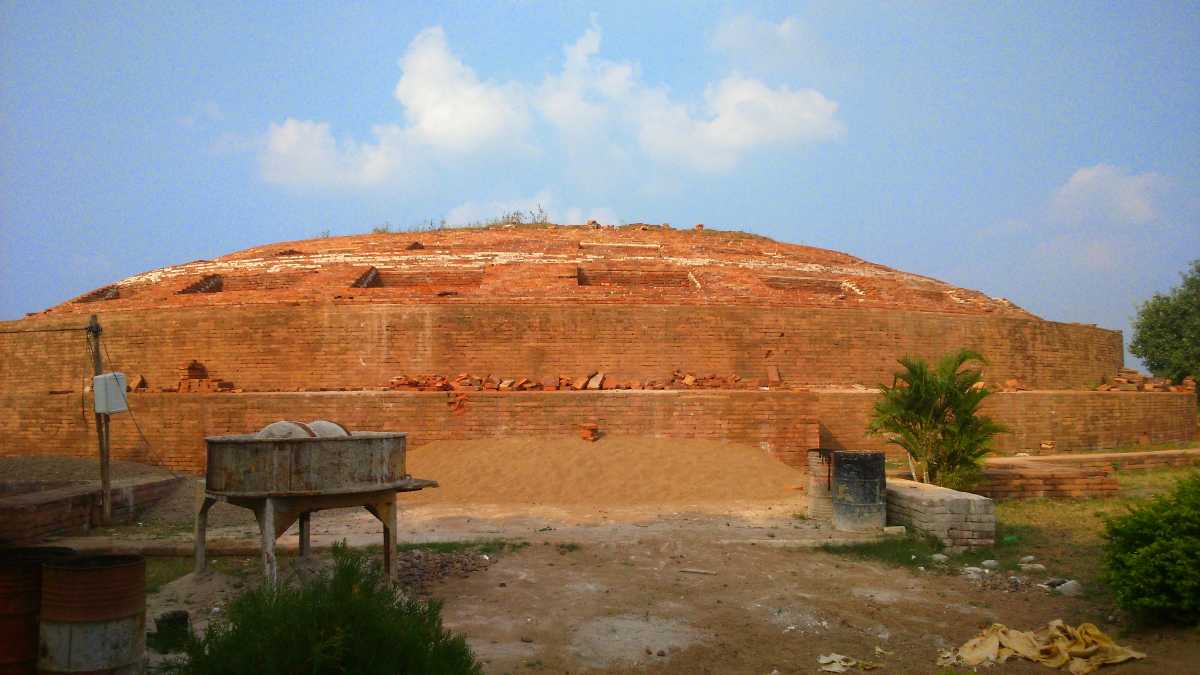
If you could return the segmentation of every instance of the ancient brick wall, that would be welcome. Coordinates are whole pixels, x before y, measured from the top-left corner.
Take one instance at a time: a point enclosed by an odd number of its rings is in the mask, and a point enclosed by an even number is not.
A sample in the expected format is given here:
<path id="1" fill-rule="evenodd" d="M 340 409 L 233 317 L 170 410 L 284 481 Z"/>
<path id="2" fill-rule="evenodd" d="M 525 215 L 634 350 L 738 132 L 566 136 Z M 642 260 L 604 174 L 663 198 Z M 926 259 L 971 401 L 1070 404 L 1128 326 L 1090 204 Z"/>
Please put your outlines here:
<path id="1" fill-rule="evenodd" d="M 408 430 L 413 446 L 442 439 L 477 439 L 503 435 L 552 436 L 577 433 L 579 423 L 596 422 L 604 433 L 727 440 L 754 445 L 775 453 L 782 460 L 802 469 L 805 450 L 816 446 L 897 451 L 862 433 L 876 395 L 870 392 L 704 391 L 471 392 L 462 406 L 455 406 L 453 392 L 334 392 L 211 394 L 130 394 L 130 405 L 156 452 L 148 453 L 139 441 L 130 414 L 113 416 L 114 457 L 163 464 L 191 472 L 203 467 L 203 436 L 247 432 L 279 419 L 332 419 L 358 430 Z M 1054 440 L 1057 450 L 1093 450 L 1135 445 L 1145 436 L 1153 442 L 1188 442 L 1196 436 L 1195 397 L 1189 393 L 1076 392 L 1002 392 L 989 401 L 988 411 L 1017 431 L 996 443 L 1000 452 L 1037 451 L 1042 441 Z M 89 399 L 79 393 L 52 395 L 35 392 L 11 392 L 0 395 L 0 454 L 44 454 L 91 455 L 96 445 Z"/>
<path id="2" fill-rule="evenodd" d="M 1011 432 L 997 437 L 994 447 L 1002 454 L 1028 452 L 1032 454 L 1078 450 L 1098 450 L 1149 444 L 1194 441 L 1197 430 L 1196 399 L 1193 393 L 1163 393 L 1076 391 L 997 392 L 985 401 L 982 411 L 1008 426 Z M 870 392 L 815 392 L 817 396 L 815 416 L 821 421 L 822 446 L 843 449 L 875 449 L 897 452 L 879 438 L 866 436 L 864 431 L 878 393 Z M 1041 443 L 1053 440 L 1055 450 L 1042 450 Z"/>
<path id="3" fill-rule="evenodd" d="M 149 452 L 138 438 L 133 419 L 127 413 L 111 417 L 113 458 L 164 464 L 176 470 L 200 472 L 205 464 L 203 436 L 251 432 L 279 419 L 333 419 L 352 429 L 406 431 L 413 448 L 435 440 L 482 439 L 506 435 L 553 436 L 578 434 L 580 423 L 597 423 L 602 436 L 595 449 L 603 453 L 603 434 L 620 434 L 725 440 L 752 445 L 773 452 L 789 465 L 803 460 L 803 452 L 818 442 L 818 426 L 811 416 L 813 395 L 807 392 L 665 391 L 576 392 L 472 392 L 461 406 L 452 406 L 454 395 L 440 392 L 354 392 L 223 394 L 129 394 L 130 406 L 154 449 Z M 80 395 L 0 394 L 0 455 L 33 454 L 94 455 L 96 440 L 90 407 L 82 411 Z"/>
<path id="4" fill-rule="evenodd" d="M 995 384 L 1014 378 L 1030 389 L 1086 388 L 1114 375 L 1122 363 L 1121 333 L 1077 324 L 1065 324 L 1020 318 L 868 309 L 789 308 L 692 305 L 372 305 L 327 303 L 178 308 L 101 313 L 105 341 L 115 369 L 145 376 L 152 390 L 177 385 L 180 365 L 195 358 L 214 376 L 247 391 L 285 391 L 380 387 L 395 375 L 470 373 L 541 380 L 546 375 L 576 376 L 599 370 L 618 380 L 663 380 L 674 370 L 765 380 L 768 366 L 777 366 L 785 386 L 875 384 L 890 381 L 898 357 L 908 354 L 933 359 L 959 346 L 977 349 L 991 360 L 984 377 Z M 0 334 L 0 380 L 21 391 L 78 390 L 89 369 L 83 333 Z M 20 330 L 86 323 L 81 315 L 0 323 L 0 328 Z"/>

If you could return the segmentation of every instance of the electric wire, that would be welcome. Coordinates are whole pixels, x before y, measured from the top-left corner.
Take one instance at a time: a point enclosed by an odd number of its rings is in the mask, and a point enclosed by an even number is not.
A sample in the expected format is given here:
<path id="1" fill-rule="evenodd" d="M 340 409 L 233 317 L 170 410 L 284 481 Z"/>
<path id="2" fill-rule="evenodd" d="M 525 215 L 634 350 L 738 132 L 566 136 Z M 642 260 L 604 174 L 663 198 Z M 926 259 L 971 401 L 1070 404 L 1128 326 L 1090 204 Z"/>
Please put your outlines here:
<path id="1" fill-rule="evenodd" d="M 165 457 L 156 450 L 149 441 L 142 429 L 134 414 L 132 406 L 131 407 L 124 387 L 120 387 L 120 392 L 127 411 L 148 453 L 158 460 L 160 466 L 165 469 L 174 477 L 179 477 L 179 474 L 174 471 L 165 461 Z M 105 361 L 110 369 L 112 368 L 112 358 L 108 351 L 106 344 L 101 343 Z"/>

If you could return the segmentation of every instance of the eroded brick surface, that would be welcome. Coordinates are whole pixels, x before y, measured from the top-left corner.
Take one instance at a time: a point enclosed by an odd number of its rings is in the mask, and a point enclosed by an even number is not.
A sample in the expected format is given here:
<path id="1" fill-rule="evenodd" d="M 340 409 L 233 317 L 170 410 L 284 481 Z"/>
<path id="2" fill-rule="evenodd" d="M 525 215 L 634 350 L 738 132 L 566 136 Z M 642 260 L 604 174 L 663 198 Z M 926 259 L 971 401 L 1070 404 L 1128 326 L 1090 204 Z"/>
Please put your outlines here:
<path id="1" fill-rule="evenodd" d="M 785 244 L 748 234 L 635 225 L 624 228 L 541 227 L 368 235 L 280 243 L 135 275 L 26 319 L 0 323 L 6 331 L 82 326 L 91 312 L 100 316 L 108 368 L 138 375 L 130 401 L 160 456 L 145 456 L 125 417 L 114 417 L 117 456 L 199 470 L 204 434 L 243 432 L 281 418 L 330 418 L 357 429 L 407 429 L 414 443 L 515 433 L 544 434 L 578 433 L 579 424 L 598 423 L 600 436 L 616 428 L 663 436 L 718 438 L 753 443 L 797 465 L 807 447 L 882 448 L 883 441 L 863 434 L 878 383 L 889 382 L 901 355 L 935 358 L 960 346 L 979 350 L 990 359 L 983 376 L 994 387 L 1019 383 L 989 400 L 987 409 L 1014 430 L 996 442 L 1001 451 L 1103 449 L 1132 443 L 1189 440 L 1196 434 L 1193 392 L 1085 391 L 1123 376 L 1120 332 L 1042 320 L 1006 301 L 823 249 Z M 91 452 L 90 416 L 90 369 L 83 332 L 23 333 L 0 332 L 0 429 L 0 454 Z"/>

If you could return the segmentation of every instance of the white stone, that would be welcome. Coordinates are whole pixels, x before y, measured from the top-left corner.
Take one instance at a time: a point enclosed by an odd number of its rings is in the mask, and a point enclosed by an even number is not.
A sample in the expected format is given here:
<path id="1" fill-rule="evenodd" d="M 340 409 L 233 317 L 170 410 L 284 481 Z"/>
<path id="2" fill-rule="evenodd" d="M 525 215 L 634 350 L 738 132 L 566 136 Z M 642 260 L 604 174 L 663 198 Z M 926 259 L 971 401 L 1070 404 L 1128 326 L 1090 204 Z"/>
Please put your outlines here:
<path id="1" fill-rule="evenodd" d="M 1038 563 L 1024 563 L 1020 565 L 1020 570 L 1027 572 L 1042 572 L 1046 571 L 1046 567 L 1042 564 Z"/>
<path id="2" fill-rule="evenodd" d="M 992 559 L 981 561 L 981 566 L 986 569 L 992 570 L 997 569 L 1000 567 L 999 561 Z"/>
<path id="3" fill-rule="evenodd" d="M 1024 564 L 1035 563 L 1036 557 L 1032 555 L 1027 555 L 1020 558 L 1019 562 Z"/>
<path id="4" fill-rule="evenodd" d="M 1056 592 L 1062 595 L 1072 597 L 1080 595 L 1083 591 L 1082 585 L 1077 580 L 1070 580 L 1054 588 Z"/>
<path id="5" fill-rule="evenodd" d="M 945 563 L 949 561 L 949 557 L 941 553 L 935 553 L 930 556 L 931 561 L 935 563 Z"/>

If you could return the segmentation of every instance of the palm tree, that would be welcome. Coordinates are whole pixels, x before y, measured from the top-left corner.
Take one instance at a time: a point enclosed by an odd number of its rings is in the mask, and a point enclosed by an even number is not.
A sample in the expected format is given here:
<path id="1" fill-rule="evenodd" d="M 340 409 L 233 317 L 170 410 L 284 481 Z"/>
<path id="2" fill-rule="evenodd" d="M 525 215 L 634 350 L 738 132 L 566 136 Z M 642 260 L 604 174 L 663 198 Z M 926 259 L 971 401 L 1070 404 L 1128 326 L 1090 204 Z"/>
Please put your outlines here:
<path id="1" fill-rule="evenodd" d="M 895 374 L 892 386 L 881 385 L 882 394 L 874 409 L 873 416 L 868 426 L 868 434 L 889 436 L 888 442 L 899 446 L 905 450 L 914 479 L 929 483 L 967 487 L 978 475 L 982 458 L 989 452 L 992 437 L 1007 430 L 988 417 L 978 414 L 978 407 L 991 392 L 982 384 L 981 370 L 963 367 L 972 362 L 987 364 L 981 354 L 968 349 L 961 349 L 943 357 L 932 370 L 923 359 L 907 357 L 898 360 L 904 369 Z"/>

